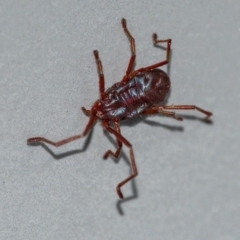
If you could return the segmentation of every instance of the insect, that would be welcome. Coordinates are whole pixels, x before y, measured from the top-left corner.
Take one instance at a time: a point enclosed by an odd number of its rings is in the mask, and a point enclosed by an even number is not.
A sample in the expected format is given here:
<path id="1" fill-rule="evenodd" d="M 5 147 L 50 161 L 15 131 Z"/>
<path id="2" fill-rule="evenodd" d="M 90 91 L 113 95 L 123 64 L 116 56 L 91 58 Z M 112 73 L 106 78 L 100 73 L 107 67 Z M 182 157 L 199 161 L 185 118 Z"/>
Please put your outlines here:
<path id="1" fill-rule="evenodd" d="M 135 44 L 135 40 L 132 36 L 127 27 L 127 21 L 123 18 L 121 22 L 123 29 L 130 41 L 131 55 L 127 69 L 125 74 L 121 81 L 116 83 L 105 91 L 105 82 L 102 64 L 97 50 L 93 51 L 97 66 L 99 75 L 99 84 L 100 98 L 95 102 L 90 110 L 83 107 L 82 108 L 83 113 L 90 118 L 82 134 L 73 136 L 57 142 L 51 141 L 43 137 L 37 137 L 27 139 L 28 144 L 42 142 L 58 147 L 86 136 L 90 131 L 98 120 L 102 121 L 103 126 L 107 131 L 115 136 L 117 141 L 118 147 L 115 152 L 110 150 L 106 151 L 103 157 L 105 160 L 110 156 L 118 158 L 122 148 L 123 144 L 129 148 L 131 165 L 132 171 L 132 175 L 127 178 L 118 184 L 116 190 L 118 195 L 122 200 L 123 196 L 121 187 L 130 181 L 138 175 L 132 144 L 121 134 L 120 125 L 120 121 L 127 119 L 131 119 L 143 115 L 147 115 L 160 114 L 182 121 L 182 117 L 175 114 L 175 112 L 169 110 L 197 110 L 205 114 L 207 120 L 212 114 L 212 113 L 194 105 L 172 105 L 168 106 L 160 105 L 167 97 L 170 89 L 170 80 L 167 74 L 158 68 L 169 63 L 171 50 L 171 39 L 159 40 L 156 33 L 153 34 L 153 42 L 156 46 L 159 43 L 167 43 L 166 59 L 155 64 L 135 70 L 133 70 L 136 56 Z"/>

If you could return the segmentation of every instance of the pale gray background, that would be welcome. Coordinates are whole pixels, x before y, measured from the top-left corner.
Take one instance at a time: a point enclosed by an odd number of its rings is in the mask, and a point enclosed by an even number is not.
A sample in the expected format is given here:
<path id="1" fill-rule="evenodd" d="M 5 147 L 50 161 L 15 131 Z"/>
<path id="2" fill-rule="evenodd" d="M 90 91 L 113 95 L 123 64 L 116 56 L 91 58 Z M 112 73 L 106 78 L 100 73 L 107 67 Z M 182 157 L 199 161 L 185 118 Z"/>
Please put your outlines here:
<path id="1" fill-rule="evenodd" d="M 240 57 L 240 1 L 197 1 L 187 0 L 121 1 L 43 0 L 39 1 L 21 0 L 1 0 L 0 7 L 0 138 L 0 239 L 56 239 L 60 240 L 89 239 L 218 239 L 240 239 L 240 138 L 239 123 Z M 81 111 L 80 106 L 90 107 L 98 97 L 98 76 L 92 50 L 99 49 L 103 64 L 107 87 L 120 80 L 126 69 L 130 55 L 129 43 L 121 27 L 120 21 L 123 16 L 127 19 L 130 31 L 136 39 L 137 55 L 137 67 L 146 66 L 165 58 L 165 51 L 154 47 L 151 40 L 151 34 L 156 31 L 161 38 L 173 38 L 171 68 L 172 90 L 168 103 L 183 104 L 195 104 L 213 112 L 213 124 L 206 124 L 200 121 L 202 115 L 194 111 L 186 113 L 191 115 L 183 122 L 158 116 L 148 118 L 145 122 L 140 119 L 132 122 L 123 123 L 122 133 L 133 144 L 139 173 L 135 181 L 122 188 L 126 201 L 119 201 L 115 191 L 116 184 L 129 175 L 128 151 L 126 147 L 117 165 L 110 159 L 104 162 L 101 157 L 108 148 L 115 149 L 114 139 L 105 134 L 100 123 L 96 125 L 90 138 L 80 140 L 60 148 L 36 146 L 32 147 L 26 145 L 26 138 L 42 135 L 55 141 L 82 132 L 88 119 Z"/>

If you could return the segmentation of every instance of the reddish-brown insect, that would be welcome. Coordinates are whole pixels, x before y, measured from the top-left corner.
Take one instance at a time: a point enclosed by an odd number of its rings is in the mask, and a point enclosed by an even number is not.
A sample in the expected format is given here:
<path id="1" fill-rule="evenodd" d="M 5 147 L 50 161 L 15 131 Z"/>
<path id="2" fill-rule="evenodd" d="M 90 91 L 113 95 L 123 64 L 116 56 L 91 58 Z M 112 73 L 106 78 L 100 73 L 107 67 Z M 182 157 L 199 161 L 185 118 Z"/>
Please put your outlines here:
<path id="1" fill-rule="evenodd" d="M 120 129 L 120 121 L 126 119 L 131 119 L 143 115 L 162 114 L 166 116 L 171 117 L 177 120 L 183 120 L 182 117 L 175 115 L 175 112 L 168 110 L 190 110 L 195 109 L 206 115 L 207 120 L 212 114 L 211 112 L 204 110 L 194 105 L 181 105 L 159 106 L 166 98 L 168 95 L 170 87 L 170 80 L 167 74 L 158 68 L 169 63 L 171 48 L 171 39 L 162 40 L 158 40 L 156 32 L 153 35 L 153 40 L 154 44 L 167 42 L 167 47 L 166 60 L 157 63 L 134 71 L 133 68 L 136 56 L 135 45 L 135 41 L 128 29 L 126 20 L 122 18 L 122 26 L 127 36 L 130 40 L 132 53 L 126 73 L 121 82 L 117 82 L 111 87 L 105 91 L 105 83 L 102 65 L 97 49 L 93 52 L 97 64 L 99 75 L 100 98 L 95 102 L 90 110 L 88 110 L 82 107 L 83 112 L 89 117 L 89 121 L 82 134 L 73 136 L 57 142 L 54 142 L 42 137 L 36 137 L 28 139 L 27 142 L 30 143 L 44 142 L 52 145 L 58 147 L 65 144 L 83 137 L 87 135 L 98 119 L 102 121 L 105 129 L 116 137 L 118 145 L 117 151 L 113 152 L 109 150 L 104 154 L 103 158 L 106 159 L 110 155 L 118 159 L 118 157 L 122 148 L 122 144 L 126 145 L 130 151 L 130 155 L 132 171 L 132 175 L 121 182 L 116 187 L 117 193 L 120 198 L 123 198 L 121 187 L 138 175 L 132 144 L 127 139 L 122 136 Z"/>

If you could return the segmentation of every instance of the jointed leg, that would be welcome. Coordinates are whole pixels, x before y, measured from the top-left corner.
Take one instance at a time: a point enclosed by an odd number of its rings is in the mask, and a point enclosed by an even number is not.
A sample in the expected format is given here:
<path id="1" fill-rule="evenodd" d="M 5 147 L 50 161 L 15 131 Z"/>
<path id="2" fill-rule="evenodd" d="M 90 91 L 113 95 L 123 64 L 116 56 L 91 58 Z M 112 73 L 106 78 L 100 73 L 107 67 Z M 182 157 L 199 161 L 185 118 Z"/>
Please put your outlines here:
<path id="1" fill-rule="evenodd" d="M 132 72 L 132 73 L 125 77 L 124 81 L 128 81 L 128 80 L 133 78 L 134 77 L 138 74 L 142 72 L 149 71 L 157 68 L 167 64 L 170 62 L 171 48 L 171 39 L 159 40 L 157 39 L 157 35 L 155 32 L 153 35 L 153 40 L 154 44 L 161 43 L 162 43 L 166 42 L 167 44 L 166 60 L 160 62 L 149 66 L 144 68 L 141 68 Z"/>
<path id="2" fill-rule="evenodd" d="M 114 153 L 110 150 L 109 150 L 104 154 L 103 158 L 106 159 L 110 156 L 108 155 L 111 155 L 116 158 L 118 158 L 119 155 L 121 151 L 122 147 L 122 142 L 118 139 L 117 138 L 118 147 L 115 153 Z M 120 131 L 120 129 L 119 122 L 114 122 L 114 125 L 117 133 L 121 134 Z"/>
<path id="3" fill-rule="evenodd" d="M 153 36 L 152 36 L 154 44 L 167 42 L 166 60 L 164 61 L 148 67 L 149 68 L 150 68 L 153 66 L 158 65 L 157 68 L 158 66 L 159 67 L 164 65 L 169 63 L 170 62 L 171 48 L 171 41 L 172 41 L 171 39 L 159 40 L 157 38 L 157 34 L 155 33 L 153 33 Z M 154 67 L 152 68 L 156 68 L 157 67 Z M 159 64 L 161 65 L 159 66 Z"/>
<path id="4" fill-rule="evenodd" d="M 177 120 L 181 121 L 184 119 L 181 117 L 176 115 L 175 112 L 168 111 L 164 111 L 162 107 L 153 107 L 151 108 L 146 110 L 142 112 L 142 114 L 149 115 L 157 114 L 161 114 L 165 115 L 169 117 L 171 117 Z"/>
<path id="5" fill-rule="evenodd" d="M 206 121 L 211 115 L 212 117 L 212 113 L 196 106 L 194 105 L 173 105 L 169 106 L 162 106 L 163 109 L 178 110 L 199 110 L 197 111 L 201 112 L 206 115 Z"/>
<path id="6" fill-rule="evenodd" d="M 206 121 L 212 114 L 212 113 L 196 106 L 194 105 L 173 105 L 169 106 L 155 106 L 149 109 L 143 111 L 142 114 L 150 115 L 153 114 L 157 114 L 159 113 L 173 118 L 177 120 L 183 120 L 183 118 L 179 116 L 178 116 L 174 113 L 176 112 L 166 111 L 163 109 L 172 110 L 197 110 L 201 112 L 206 115 Z"/>
<path id="7" fill-rule="evenodd" d="M 132 145 L 119 133 L 113 129 L 109 126 L 109 122 L 107 121 L 103 121 L 103 124 L 106 130 L 115 135 L 118 140 L 127 146 L 130 150 L 130 157 L 132 169 L 132 175 L 123 181 L 118 184 L 116 188 L 118 196 L 122 199 L 123 197 L 123 195 L 121 191 L 121 187 L 128 182 L 138 175 L 138 173 L 135 161 Z"/>
<path id="8" fill-rule="evenodd" d="M 37 137 L 31 138 L 26 141 L 29 143 L 33 143 L 44 142 L 57 147 L 61 146 L 70 142 L 86 136 L 96 122 L 97 118 L 92 116 L 93 117 L 90 117 L 89 121 L 84 131 L 81 135 L 76 135 L 60 141 L 56 142 L 54 142 L 42 137 Z"/>
<path id="9" fill-rule="evenodd" d="M 105 96 L 105 82 L 104 78 L 103 69 L 101 61 L 99 57 L 98 51 L 96 50 L 93 51 L 94 55 L 94 56 L 96 60 L 98 69 L 99 77 L 99 84 L 100 96 L 102 100 Z"/>
<path id="10" fill-rule="evenodd" d="M 121 22 L 122 24 L 122 26 L 127 36 L 130 40 L 131 44 L 131 49 L 132 55 L 130 59 L 126 73 L 126 74 L 123 79 L 122 81 L 125 82 L 129 79 L 126 77 L 130 74 L 133 68 L 136 56 L 135 44 L 135 40 L 130 33 L 127 27 L 127 23 L 126 19 L 123 18 Z"/>

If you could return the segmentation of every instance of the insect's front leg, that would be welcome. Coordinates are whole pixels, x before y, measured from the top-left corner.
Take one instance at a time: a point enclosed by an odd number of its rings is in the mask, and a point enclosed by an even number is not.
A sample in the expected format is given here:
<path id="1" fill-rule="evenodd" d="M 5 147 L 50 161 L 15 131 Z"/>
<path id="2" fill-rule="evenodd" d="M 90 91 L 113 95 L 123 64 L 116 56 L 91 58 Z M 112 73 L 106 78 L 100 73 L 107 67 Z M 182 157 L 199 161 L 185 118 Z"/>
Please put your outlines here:
<path id="1" fill-rule="evenodd" d="M 136 55 L 135 43 L 135 39 L 132 36 L 127 27 L 127 23 L 126 19 L 123 18 L 121 24 L 122 22 L 122 26 L 127 36 L 130 40 L 131 46 L 131 53 L 132 53 L 131 57 L 129 61 L 128 67 L 126 73 L 126 74 L 123 79 L 123 80 L 121 81 L 126 82 L 129 80 L 128 75 L 131 73 L 134 66 Z"/>
<path id="2" fill-rule="evenodd" d="M 97 65 L 99 76 L 99 87 L 100 95 L 101 99 L 104 99 L 106 95 L 105 92 L 105 79 L 103 71 L 102 63 L 100 59 L 99 54 L 97 50 L 95 50 L 93 51 L 94 55 Z"/>

